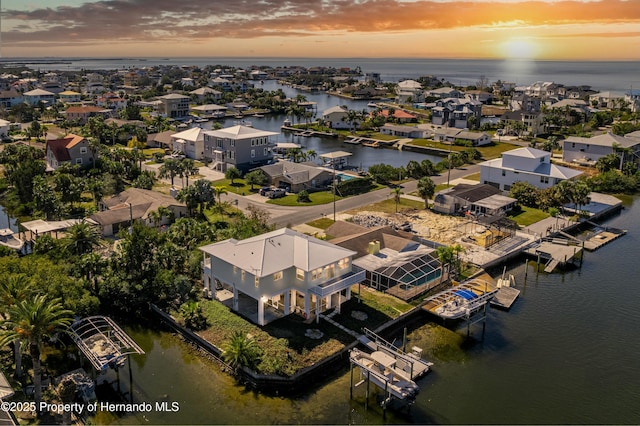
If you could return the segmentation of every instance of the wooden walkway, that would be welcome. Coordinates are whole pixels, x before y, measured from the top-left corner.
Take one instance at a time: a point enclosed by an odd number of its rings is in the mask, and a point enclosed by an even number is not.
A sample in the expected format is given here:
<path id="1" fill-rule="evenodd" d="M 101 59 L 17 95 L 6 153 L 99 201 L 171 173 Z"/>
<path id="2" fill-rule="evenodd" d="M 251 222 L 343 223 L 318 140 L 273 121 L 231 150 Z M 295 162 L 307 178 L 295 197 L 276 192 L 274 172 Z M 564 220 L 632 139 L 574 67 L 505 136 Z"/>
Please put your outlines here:
<path id="1" fill-rule="evenodd" d="M 525 253 L 545 261 L 545 272 L 551 273 L 557 266 L 566 264 L 582 257 L 582 247 L 579 246 L 574 242 L 564 239 L 555 238 L 543 241 L 525 250 Z"/>
<path id="2" fill-rule="evenodd" d="M 584 243 L 584 248 L 589 251 L 594 251 L 616 239 L 621 237 L 626 234 L 626 230 L 617 230 L 616 232 L 608 231 L 604 231 L 600 232 L 588 239 Z"/>

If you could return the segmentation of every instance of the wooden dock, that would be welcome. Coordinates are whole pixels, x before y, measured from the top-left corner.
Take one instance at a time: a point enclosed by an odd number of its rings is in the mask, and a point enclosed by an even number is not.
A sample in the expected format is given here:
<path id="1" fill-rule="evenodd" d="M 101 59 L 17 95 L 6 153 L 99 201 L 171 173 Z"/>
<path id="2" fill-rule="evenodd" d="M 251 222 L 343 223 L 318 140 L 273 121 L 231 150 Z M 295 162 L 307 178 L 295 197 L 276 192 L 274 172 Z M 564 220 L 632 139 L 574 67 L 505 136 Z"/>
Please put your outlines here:
<path id="1" fill-rule="evenodd" d="M 545 272 L 551 273 L 557 266 L 566 264 L 582 258 L 582 247 L 578 246 L 576 242 L 570 240 L 558 238 L 551 238 L 542 241 L 526 249 L 525 253 L 538 258 L 538 262 L 544 259 L 545 265 Z"/>
<path id="2" fill-rule="evenodd" d="M 496 294 L 492 300 L 491 298 L 490 305 L 505 309 L 509 309 L 515 301 L 521 291 L 512 287 L 501 287 Z"/>
<path id="3" fill-rule="evenodd" d="M 621 237 L 626 234 L 626 230 L 608 229 L 610 230 L 604 230 L 595 234 L 588 239 L 584 241 L 584 248 L 589 251 L 594 251 L 616 239 Z"/>

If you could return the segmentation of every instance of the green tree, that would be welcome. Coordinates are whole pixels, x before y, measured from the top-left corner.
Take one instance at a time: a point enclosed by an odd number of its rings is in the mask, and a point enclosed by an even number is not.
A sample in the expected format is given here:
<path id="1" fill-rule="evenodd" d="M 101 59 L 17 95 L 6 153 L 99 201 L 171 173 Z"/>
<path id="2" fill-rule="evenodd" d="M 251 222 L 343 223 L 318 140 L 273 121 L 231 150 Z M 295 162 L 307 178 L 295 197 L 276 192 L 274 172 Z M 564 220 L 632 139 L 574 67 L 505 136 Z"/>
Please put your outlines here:
<path id="1" fill-rule="evenodd" d="M 26 299 L 33 294 L 35 289 L 31 282 L 25 274 L 21 273 L 5 273 L 0 276 L 0 307 L 7 317 L 10 318 L 9 314 L 10 310 L 19 302 Z M 21 349 L 22 343 L 19 337 L 13 343 L 14 360 L 15 370 L 14 377 L 18 378 L 22 377 L 22 357 Z"/>
<path id="2" fill-rule="evenodd" d="M 215 192 L 210 181 L 204 179 L 200 179 L 195 181 L 193 185 L 182 189 L 178 194 L 177 199 L 184 202 L 191 209 L 196 206 L 198 206 L 200 215 L 203 215 L 204 209 L 214 204 L 215 198 Z"/>
<path id="3" fill-rule="evenodd" d="M 255 170 L 250 172 L 245 175 L 245 180 L 247 184 L 251 185 L 251 189 L 253 192 L 255 184 L 260 186 L 266 184 L 267 180 L 267 176 L 260 170 Z"/>
<path id="4" fill-rule="evenodd" d="M 399 187 L 395 187 L 391 193 L 391 194 L 394 198 L 395 204 L 395 211 L 397 214 L 398 210 L 398 206 L 401 200 L 401 196 L 403 193 L 402 189 Z"/>
<path id="5" fill-rule="evenodd" d="M 83 220 L 71 226 L 67 230 L 67 235 L 65 238 L 67 251 L 74 256 L 80 256 L 91 252 L 101 244 L 101 240 L 100 233 L 97 227 Z"/>
<path id="6" fill-rule="evenodd" d="M 132 186 L 138 188 L 142 189 L 151 190 L 156 180 L 156 176 L 154 172 L 149 170 L 141 171 L 141 174 L 133 181 Z"/>
<path id="7" fill-rule="evenodd" d="M 540 195 L 539 194 L 540 192 L 538 188 L 527 182 L 521 181 L 515 181 L 511 187 L 510 192 L 510 196 L 516 199 L 520 205 L 531 207 L 537 207 L 539 204 Z"/>
<path id="8" fill-rule="evenodd" d="M 60 197 L 51 187 L 44 176 L 35 176 L 33 184 L 33 196 L 36 206 L 36 208 L 45 214 L 47 220 L 50 220 L 61 217 L 63 210 L 62 202 Z"/>
<path id="9" fill-rule="evenodd" d="M 418 181 L 417 187 L 419 196 L 425 201 L 425 209 L 429 209 L 428 200 L 434 196 L 436 186 L 432 179 L 426 176 Z"/>
<path id="10" fill-rule="evenodd" d="M 224 346 L 223 358 L 232 368 L 237 369 L 243 366 L 253 368 L 258 363 L 260 356 L 260 350 L 258 344 L 254 339 L 249 337 L 240 330 L 235 331 L 230 340 Z"/>
<path id="11" fill-rule="evenodd" d="M 232 185 L 233 185 L 235 179 L 239 179 L 242 175 L 240 171 L 240 170 L 235 167 L 229 167 L 225 173 L 225 178 L 230 180 Z"/>
<path id="12" fill-rule="evenodd" d="M 172 188 L 174 185 L 174 179 L 180 172 L 181 167 L 179 161 L 175 159 L 167 159 L 159 169 L 159 176 L 161 179 L 168 178 L 170 179 Z"/>
<path id="13" fill-rule="evenodd" d="M 41 361 L 41 349 L 45 339 L 51 337 L 58 332 L 65 331 L 72 322 L 72 312 L 63 308 L 59 298 L 50 300 L 45 295 L 38 295 L 19 302 L 9 310 L 9 319 L 2 321 L 4 330 L 0 339 L 0 347 L 12 342 L 21 341 L 28 342 L 33 368 L 34 399 L 38 408 L 42 400 Z"/>
<path id="14" fill-rule="evenodd" d="M 189 302 L 185 303 L 181 306 L 180 311 L 181 314 L 184 319 L 185 325 L 186 327 L 196 331 L 201 330 L 207 327 L 207 319 L 203 312 L 202 307 L 198 302 L 194 301 Z"/>

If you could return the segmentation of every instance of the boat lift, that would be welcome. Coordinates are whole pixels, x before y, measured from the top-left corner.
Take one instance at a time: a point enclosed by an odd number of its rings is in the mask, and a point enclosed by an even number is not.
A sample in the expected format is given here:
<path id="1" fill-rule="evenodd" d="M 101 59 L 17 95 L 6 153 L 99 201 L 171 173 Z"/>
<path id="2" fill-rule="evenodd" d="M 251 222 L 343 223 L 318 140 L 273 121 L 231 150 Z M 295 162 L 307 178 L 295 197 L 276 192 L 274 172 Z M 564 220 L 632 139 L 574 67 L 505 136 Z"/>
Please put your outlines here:
<path id="1" fill-rule="evenodd" d="M 363 344 L 373 351 L 380 351 L 385 353 L 395 359 L 397 369 L 401 370 L 400 374 L 404 374 L 409 380 L 414 380 L 427 373 L 434 364 L 421 358 L 422 349 L 416 346 L 412 347 L 412 352 L 406 353 L 367 328 L 363 328 L 363 333 L 358 340 Z"/>

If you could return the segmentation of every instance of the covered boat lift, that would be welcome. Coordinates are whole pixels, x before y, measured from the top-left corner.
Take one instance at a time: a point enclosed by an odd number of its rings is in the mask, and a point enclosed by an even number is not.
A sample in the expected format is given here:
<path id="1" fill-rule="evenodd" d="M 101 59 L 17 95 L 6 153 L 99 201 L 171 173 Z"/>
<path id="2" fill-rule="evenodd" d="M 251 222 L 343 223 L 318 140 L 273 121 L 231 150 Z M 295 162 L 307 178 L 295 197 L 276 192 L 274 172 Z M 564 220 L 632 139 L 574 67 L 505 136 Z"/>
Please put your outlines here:
<path id="1" fill-rule="evenodd" d="M 131 354 L 143 354 L 145 353 L 114 321 L 107 317 L 101 316 L 92 316 L 80 320 L 71 325 L 70 332 L 72 338 L 79 348 L 81 352 L 85 355 L 97 371 L 103 371 L 110 367 L 116 369 L 122 366 L 127 356 Z"/>

